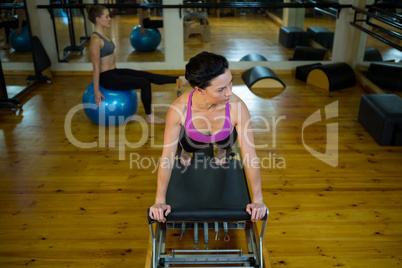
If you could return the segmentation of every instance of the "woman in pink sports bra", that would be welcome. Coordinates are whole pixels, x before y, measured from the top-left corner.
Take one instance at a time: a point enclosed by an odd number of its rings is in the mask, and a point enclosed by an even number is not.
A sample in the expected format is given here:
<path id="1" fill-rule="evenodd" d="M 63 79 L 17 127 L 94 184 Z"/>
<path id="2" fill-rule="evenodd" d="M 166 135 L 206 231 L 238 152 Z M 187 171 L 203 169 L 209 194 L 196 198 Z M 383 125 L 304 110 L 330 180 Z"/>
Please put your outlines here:
<path id="1" fill-rule="evenodd" d="M 253 131 L 250 122 L 250 115 L 247 107 L 241 99 L 232 93 L 232 76 L 226 59 L 222 56 L 207 52 L 203 52 L 190 59 L 186 67 L 185 77 L 194 90 L 184 93 L 173 102 L 167 114 L 164 138 L 164 146 L 158 172 L 157 190 L 155 204 L 150 208 L 149 216 L 157 221 L 164 222 L 166 217 L 171 211 L 171 207 L 166 202 L 166 193 L 173 167 L 178 144 L 183 148 L 180 161 L 182 165 L 190 165 L 191 153 L 196 151 L 206 144 L 211 143 L 219 147 L 214 161 L 218 164 L 225 164 L 226 150 L 232 147 L 237 138 L 241 149 L 244 167 L 250 184 L 253 198 L 253 203 L 247 205 L 246 211 L 251 215 L 252 221 L 258 221 L 265 215 L 266 209 L 262 195 L 260 174 L 259 163 L 254 146 Z"/>

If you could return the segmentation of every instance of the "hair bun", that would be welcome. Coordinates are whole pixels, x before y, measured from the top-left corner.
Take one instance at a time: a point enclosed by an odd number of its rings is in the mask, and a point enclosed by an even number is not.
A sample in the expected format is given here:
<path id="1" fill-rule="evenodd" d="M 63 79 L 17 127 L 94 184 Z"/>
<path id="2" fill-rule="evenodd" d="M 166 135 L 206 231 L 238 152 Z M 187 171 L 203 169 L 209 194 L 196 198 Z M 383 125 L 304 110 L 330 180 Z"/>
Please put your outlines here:
<path id="1" fill-rule="evenodd" d="M 93 9 L 94 9 L 94 5 L 88 5 L 85 7 L 88 14 L 90 14 Z"/>

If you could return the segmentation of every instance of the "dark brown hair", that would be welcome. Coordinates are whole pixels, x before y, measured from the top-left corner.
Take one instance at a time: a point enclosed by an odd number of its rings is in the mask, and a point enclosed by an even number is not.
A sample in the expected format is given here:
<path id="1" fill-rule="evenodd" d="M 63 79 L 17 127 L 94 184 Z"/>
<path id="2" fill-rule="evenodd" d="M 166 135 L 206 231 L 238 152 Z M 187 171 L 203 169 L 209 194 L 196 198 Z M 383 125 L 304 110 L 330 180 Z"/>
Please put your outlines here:
<path id="1" fill-rule="evenodd" d="M 191 58 L 185 67 L 185 77 L 193 88 L 197 86 L 202 89 L 204 89 L 211 85 L 211 80 L 224 73 L 228 69 L 229 65 L 227 59 L 223 56 L 208 52 L 204 51 Z"/>
<path id="2" fill-rule="evenodd" d="M 101 17 L 103 13 L 106 8 L 105 6 L 99 5 L 89 5 L 85 7 L 88 14 L 88 18 L 91 22 L 95 24 L 96 23 L 96 19 L 97 17 Z"/>

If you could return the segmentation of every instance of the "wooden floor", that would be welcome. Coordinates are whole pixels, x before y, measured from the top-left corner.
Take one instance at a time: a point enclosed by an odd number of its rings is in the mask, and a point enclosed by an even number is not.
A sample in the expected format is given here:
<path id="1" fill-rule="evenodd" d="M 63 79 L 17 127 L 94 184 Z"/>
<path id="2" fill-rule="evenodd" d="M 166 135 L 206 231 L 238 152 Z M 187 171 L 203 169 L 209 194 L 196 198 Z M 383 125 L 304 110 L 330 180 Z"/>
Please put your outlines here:
<path id="1" fill-rule="evenodd" d="M 146 217 L 146 209 L 154 203 L 156 186 L 155 162 L 160 157 L 164 126 L 147 126 L 134 121 L 122 129 L 107 129 L 103 132 L 86 118 L 82 110 L 69 114 L 81 101 L 83 90 L 91 81 L 91 76 L 77 77 L 54 77 L 52 85 L 40 82 L 22 96 L 23 110 L 15 114 L 7 110 L 0 111 L 0 267 L 125 267 L 144 267 L 149 235 Z M 254 129 L 258 155 L 262 162 L 261 174 L 264 199 L 270 210 L 270 214 L 265 242 L 269 257 L 266 261 L 273 267 L 312 268 L 335 267 L 400 267 L 402 263 L 402 174 L 401 169 L 402 147 L 380 147 L 357 120 L 359 102 L 364 90 L 358 87 L 329 92 L 309 86 L 295 79 L 292 73 L 277 74 L 287 86 L 282 93 L 271 98 L 264 97 L 264 92 L 251 93 L 243 84 L 239 75 L 234 76 L 234 92 L 242 98 L 250 109 Z M 338 126 L 338 150 L 333 159 L 339 161 L 335 167 L 325 163 L 308 152 L 307 147 L 325 154 L 327 137 L 326 124 L 330 127 Z M 163 117 L 168 106 L 175 98 L 173 85 L 153 86 L 153 104 L 167 105 L 155 111 Z M 316 111 L 320 110 L 323 120 L 303 128 L 303 124 Z M 137 114 L 143 118 L 144 112 L 140 103 Z M 337 109 L 324 110 L 329 104 L 337 105 Z M 192 247 L 191 241 L 181 246 Z M 330 113 L 335 117 L 325 119 Z"/>

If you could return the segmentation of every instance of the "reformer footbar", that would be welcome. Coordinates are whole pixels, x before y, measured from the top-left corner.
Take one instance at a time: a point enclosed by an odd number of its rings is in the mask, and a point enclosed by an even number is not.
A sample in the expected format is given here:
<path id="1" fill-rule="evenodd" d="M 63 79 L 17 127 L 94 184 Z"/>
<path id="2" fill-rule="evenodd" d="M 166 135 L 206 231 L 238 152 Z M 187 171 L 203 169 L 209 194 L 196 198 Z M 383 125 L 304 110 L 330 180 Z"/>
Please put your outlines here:
<path id="1" fill-rule="evenodd" d="M 195 156 L 190 166 L 185 167 L 180 164 L 177 155 L 166 195 L 166 203 L 171 205 L 172 210 L 165 223 L 160 223 L 148 218 L 150 232 L 152 243 L 152 268 L 172 267 L 170 265 L 188 265 L 192 267 L 206 267 L 201 265 L 237 265 L 241 264 L 245 267 L 263 267 L 263 242 L 267 223 L 268 209 L 262 223 L 261 234 L 257 235 L 257 225 L 251 222 L 251 217 L 246 211 L 246 207 L 251 201 L 246 179 L 239 154 L 231 153 L 227 164 L 220 166 L 214 165 L 211 153 L 213 149 L 211 144 Z M 219 238 L 219 229 L 223 230 L 225 243 L 230 241 L 229 229 L 244 229 L 247 243 L 247 251 L 245 254 L 242 249 L 208 249 L 208 229 L 214 230 L 216 242 Z M 166 233 L 167 229 L 179 230 L 181 234 L 179 240 L 183 237 L 185 229 L 194 229 L 194 249 L 172 249 L 170 254 L 165 251 Z M 198 231 L 203 228 L 205 247 L 198 247 Z M 153 223 L 157 224 L 154 231 Z"/>

